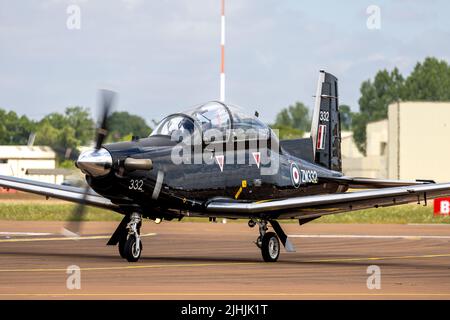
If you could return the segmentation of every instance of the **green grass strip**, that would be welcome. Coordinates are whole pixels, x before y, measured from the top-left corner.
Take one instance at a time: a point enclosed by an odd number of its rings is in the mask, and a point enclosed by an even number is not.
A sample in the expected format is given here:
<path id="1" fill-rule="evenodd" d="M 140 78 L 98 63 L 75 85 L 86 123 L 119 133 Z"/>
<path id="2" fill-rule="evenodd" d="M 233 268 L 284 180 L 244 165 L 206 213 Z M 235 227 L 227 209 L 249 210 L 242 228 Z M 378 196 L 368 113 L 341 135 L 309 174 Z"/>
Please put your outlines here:
<path id="1" fill-rule="evenodd" d="M 437 217 L 433 216 L 433 211 L 432 204 L 426 207 L 422 205 L 404 205 L 393 207 L 363 210 L 324 216 L 312 222 L 315 223 L 363 223 L 384 224 L 391 223 L 396 224 L 419 223 L 450 223 L 450 217 L 445 217 L 441 216 Z M 55 203 L 12 202 L 0 202 L 0 220 L 25 221 L 65 221 L 71 218 L 71 214 L 75 208 L 75 204 Z M 106 210 L 88 207 L 83 221 L 120 221 L 122 217 L 120 214 Z M 185 218 L 181 221 L 207 221 L 206 219 L 200 218 Z M 286 220 L 283 222 L 288 222 L 297 223 L 297 220 Z M 231 222 L 235 220 L 228 220 Z"/>

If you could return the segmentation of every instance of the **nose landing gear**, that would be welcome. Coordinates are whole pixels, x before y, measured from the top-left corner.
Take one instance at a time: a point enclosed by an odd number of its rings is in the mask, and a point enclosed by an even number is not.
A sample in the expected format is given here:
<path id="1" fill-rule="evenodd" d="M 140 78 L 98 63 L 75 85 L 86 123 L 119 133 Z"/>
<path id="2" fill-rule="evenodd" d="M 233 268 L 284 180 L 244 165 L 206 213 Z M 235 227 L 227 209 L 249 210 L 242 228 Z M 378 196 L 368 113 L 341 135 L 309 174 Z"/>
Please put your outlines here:
<path id="1" fill-rule="evenodd" d="M 135 262 L 139 260 L 143 246 L 140 237 L 140 229 L 142 222 L 142 215 L 139 213 L 134 213 L 130 215 L 130 220 L 126 227 L 128 233 L 123 235 L 119 240 L 118 246 L 119 250 L 120 256 L 130 262 Z"/>

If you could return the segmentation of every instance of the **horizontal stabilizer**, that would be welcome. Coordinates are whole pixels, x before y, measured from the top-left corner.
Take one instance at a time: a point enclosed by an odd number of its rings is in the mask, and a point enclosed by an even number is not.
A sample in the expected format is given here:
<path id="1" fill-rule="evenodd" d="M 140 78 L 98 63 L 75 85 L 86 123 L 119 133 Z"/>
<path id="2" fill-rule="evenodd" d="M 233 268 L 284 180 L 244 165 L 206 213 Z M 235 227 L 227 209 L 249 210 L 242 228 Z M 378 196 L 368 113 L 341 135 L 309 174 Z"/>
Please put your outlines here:
<path id="1" fill-rule="evenodd" d="M 281 140 L 280 143 L 281 148 L 286 152 L 295 157 L 300 158 L 309 162 L 314 163 L 314 157 L 312 139 L 310 138 L 302 138 L 304 139 Z"/>
<path id="2" fill-rule="evenodd" d="M 336 177 L 326 178 L 328 180 L 342 184 L 346 184 L 349 188 L 358 189 L 384 188 L 395 187 L 407 186 L 428 184 L 435 183 L 433 180 L 401 180 L 381 179 L 369 178 L 349 177 L 344 176 L 340 177 Z"/>

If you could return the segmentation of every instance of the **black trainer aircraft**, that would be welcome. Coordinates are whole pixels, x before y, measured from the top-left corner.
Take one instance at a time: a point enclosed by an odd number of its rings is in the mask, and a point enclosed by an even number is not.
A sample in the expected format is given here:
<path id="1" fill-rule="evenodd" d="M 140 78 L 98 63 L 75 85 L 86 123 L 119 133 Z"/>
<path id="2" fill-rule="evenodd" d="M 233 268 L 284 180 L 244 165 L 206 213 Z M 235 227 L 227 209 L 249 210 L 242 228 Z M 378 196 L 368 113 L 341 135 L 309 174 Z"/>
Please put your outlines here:
<path id="1" fill-rule="evenodd" d="M 81 220 L 85 205 L 100 207 L 121 213 L 124 217 L 107 244 L 118 245 L 120 255 L 132 263 L 140 258 L 142 247 L 140 231 L 142 218 L 148 218 L 158 222 L 192 216 L 210 218 L 248 219 L 250 227 L 259 226 L 259 236 L 255 243 L 260 248 L 264 261 L 271 262 L 278 260 L 281 242 L 287 251 L 295 250 L 277 220 L 284 219 L 297 219 L 301 225 L 321 216 L 363 209 L 398 205 L 450 195 L 450 183 L 437 184 L 429 180 L 404 181 L 348 177 L 341 171 L 341 137 L 337 79 L 331 74 L 320 71 L 310 137 L 302 139 L 279 141 L 273 131 L 255 117 L 247 115 L 234 106 L 216 101 L 205 103 L 185 112 L 170 115 L 162 120 L 149 137 L 119 143 L 103 144 L 108 131 L 106 122 L 115 96 L 111 91 L 103 91 L 103 112 L 98 130 L 95 148 L 80 155 L 75 165 L 85 174 L 89 189 L 44 183 L 0 175 L 0 186 L 79 203 L 73 220 Z M 79 223 L 71 221 L 66 228 L 77 235 L 80 229 Z M 364 191 L 345 192 L 358 187 Z M 270 225 L 274 232 L 268 231 Z"/>

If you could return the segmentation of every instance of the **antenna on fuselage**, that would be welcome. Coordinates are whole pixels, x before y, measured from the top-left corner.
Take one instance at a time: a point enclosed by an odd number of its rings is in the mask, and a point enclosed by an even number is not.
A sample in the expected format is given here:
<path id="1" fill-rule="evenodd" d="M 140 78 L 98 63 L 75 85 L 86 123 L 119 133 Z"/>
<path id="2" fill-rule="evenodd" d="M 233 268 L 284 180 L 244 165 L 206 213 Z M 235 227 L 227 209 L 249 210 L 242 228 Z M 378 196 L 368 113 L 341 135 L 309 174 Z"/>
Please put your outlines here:
<path id="1" fill-rule="evenodd" d="M 221 102 L 225 102 L 225 66 L 224 62 L 225 50 L 225 0 L 220 0 L 221 2 L 221 57 L 220 78 L 220 100 Z"/>

